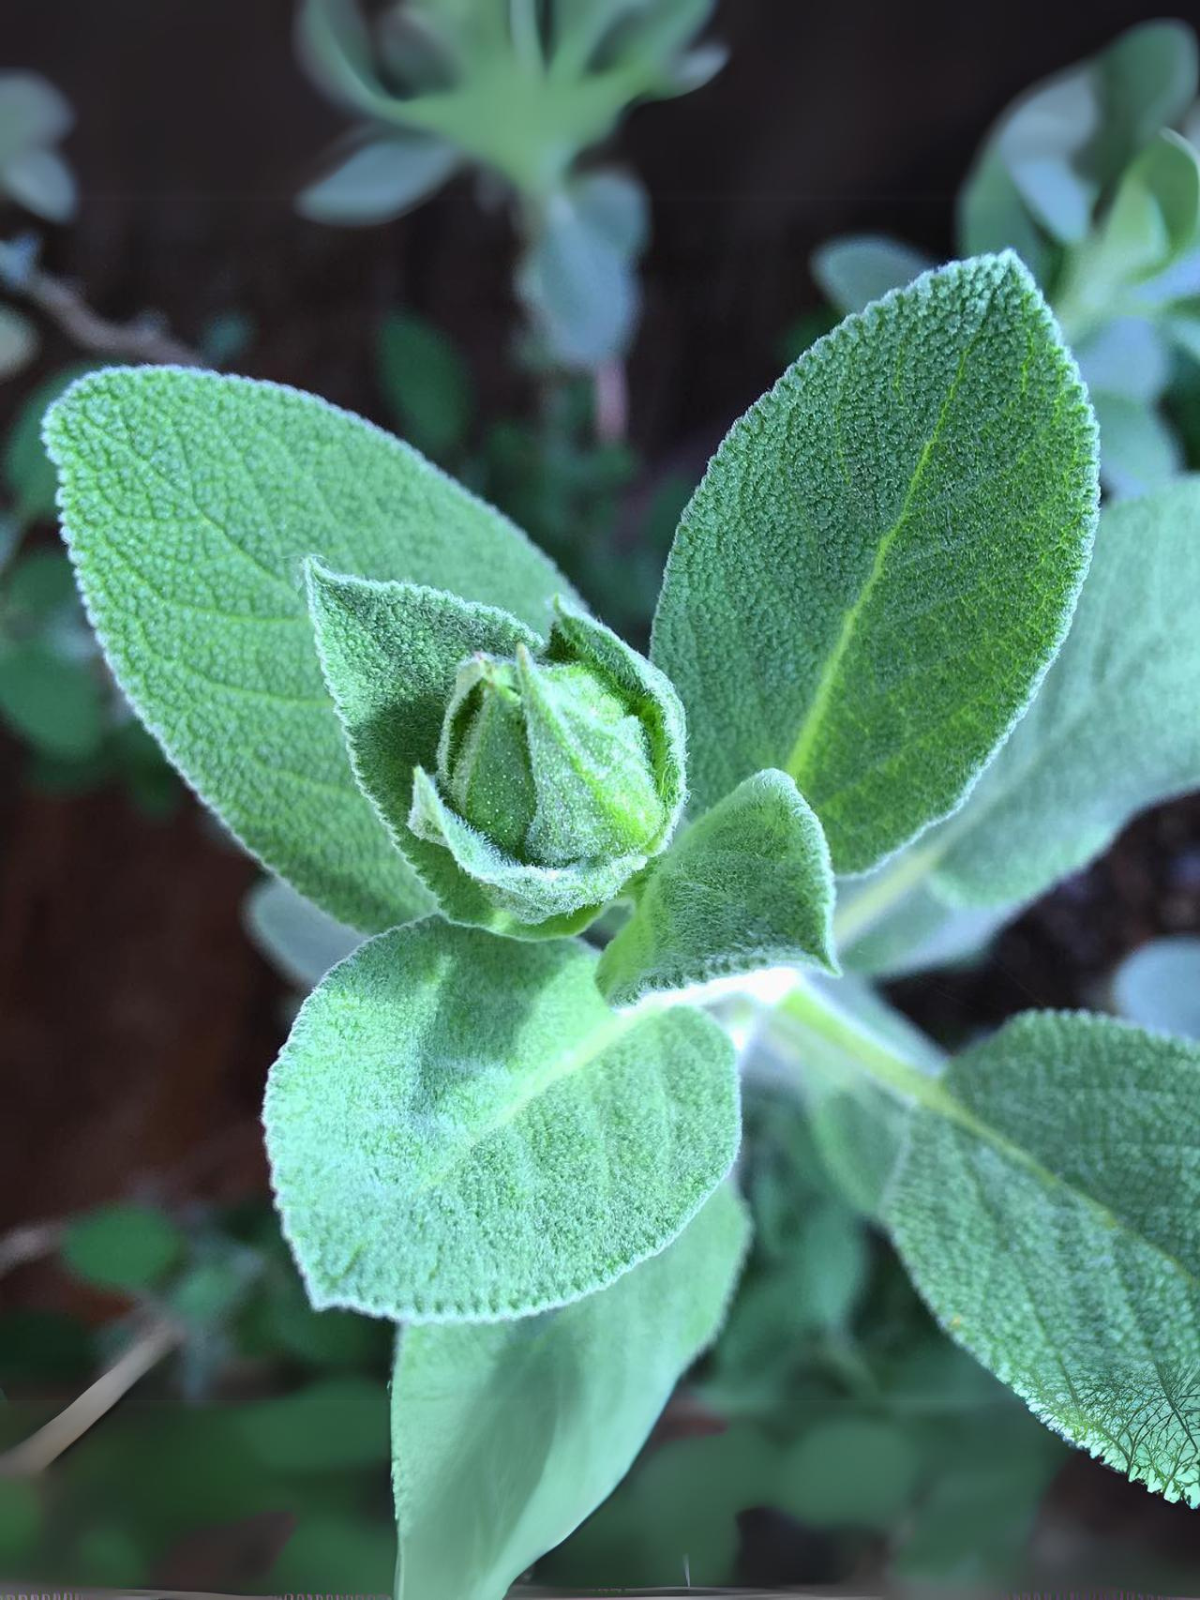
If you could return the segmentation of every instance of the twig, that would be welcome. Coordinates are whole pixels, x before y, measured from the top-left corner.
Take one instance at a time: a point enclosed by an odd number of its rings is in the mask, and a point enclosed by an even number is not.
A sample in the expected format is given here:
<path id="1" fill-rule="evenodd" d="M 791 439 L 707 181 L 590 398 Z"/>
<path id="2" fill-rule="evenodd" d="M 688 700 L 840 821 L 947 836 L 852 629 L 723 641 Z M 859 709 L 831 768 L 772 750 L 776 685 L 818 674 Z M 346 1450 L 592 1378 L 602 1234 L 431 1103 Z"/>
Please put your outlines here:
<path id="1" fill-rule="evenodd" d="M 174 337 L 153 317 L 143 314 L 125 323 L 108 320 L 93 309 L 76 286 L 44 270 L 37 262 L 38 240 L 30 235 L 0 244 L 0 276 L 5 290 L 40 310 L 82 350 L 157 364 L 205 366 L 204 356 Z"/>
<path id="2" fill-rule="evenodd" d="M 43 1471 L 106 1414 L 133 1386 L 182 1341 L 184 1330 L 177 1324 L 164 1319 L 154 1322 L 114 1364 L 68 1407 L 29 1438 L 0 1456 L 0 1479 L 31 1476 Z"/>

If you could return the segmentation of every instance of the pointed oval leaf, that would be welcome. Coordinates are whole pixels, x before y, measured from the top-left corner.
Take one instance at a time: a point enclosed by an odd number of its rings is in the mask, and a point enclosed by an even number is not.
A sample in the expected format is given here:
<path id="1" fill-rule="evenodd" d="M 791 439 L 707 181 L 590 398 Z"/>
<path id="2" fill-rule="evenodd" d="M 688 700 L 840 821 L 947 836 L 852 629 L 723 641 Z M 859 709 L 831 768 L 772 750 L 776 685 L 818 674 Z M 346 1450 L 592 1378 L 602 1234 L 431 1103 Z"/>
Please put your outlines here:
<path id="1" fill-rule="evenodd" d="M 1200 639 L 1195 624 L 1195 597 L 1200 588 L 1200 477 L 1190 477 L 1149 497 L 1109 506 L 1101 519 L 1093 562 L 1068 639 L 1025 718 L 961 812 L 927 842 L 936 859 L 933 884 L 942 900 L 961 905 L 998 905 L 1032 898 L 1103 850 L 1135 813 L 1158 801 L 1200 786 L 1200 726 L 1194 710 L 1200 697 Z"/>
<path id="2" fill-rule="evenodd" d="M 829 241 L 818 248 L 811 260 L 812 275 L 824 294 L 842 314 L 860 311 L 893 289 L 904 287 L 935 265 L 928 255 L 902 242 L 884 236 L 868 235 L 850 235 Z"/>
<path id="3" fill-rule="evenodd" d="M 654 631 L 654 656 L 680 689 L 689 721 L 692 794 L 709 806 L 755 770 L 772 765 L 788 772 L 822 821 L 838 872 L 864 872 L 959 803 L 1026 705 L 1063 637 L 1088 560 L 1096 503 L 1095 427 L 1078 374 L 1034 282 L 1014 255 L 957 263 L 891 295 L 820 341 L 733 427 L 683 517 L 668 566 Z"/>
<path id="4" fill-rule="evenodd" d="M 634 915 L 604 950 L 597 973 L 601 988 L 615 1004 L 627 1004 L 655 990 L 670 990 L 780 964 L 815 965 L 836 972 L 831 929 L 834 889 L 828 849 L 818 820 L 786 774 L 769 769 L 746 780 L 684 834 L 639 887 Z"/>
<path id="5" fill-rule="evenodd" d="M 1116 1469 L 1175 1500 L 1200 1503 L 1200 1390 L 1200 1238 L 1197 1175 L 1200 1170 L 1200 1047 L 1106 1019 L 1082 1014 L 1028 1013 L 956 1060 L 913 1113 L 907 1146 L 886 1198 L 885 1219 L 918 1286 L 950 1334 L 1023 1398 L 1042 1420 Z"/>
<path id="6" fill-rule="evenodd" d="M 49 411 L 46 442 L 60 473 L 63 527 L 92 621 L 123 690 L 180 771 L 252 852 L 335 918 L 371 931 L 427 910 L 430 901 L 355 783 L 338 721 L 323 682 L 305 601 L 302 561 L 313 554 L 369 577 L 435 584 L 539 623 L 565 581 L 514 526 L 393 437 L 312 396 L 269 383 L 168 368 L 111 369 L 84 377 Z"/>
<path id="7" fill-rule="evenodd" d="M 717 1334 L 745 1249 L 748 1223 L 735 1191 L 724 1185 L 672 1244 L 608 1288 L 554 1313 L 502 1324 L 408 1327 L 400 1335 L 392 1387 L 395 1488 L 400 1541 L 397 1600 L 496 1600 L 531 1563 L 566 1537 L 621 1481 L 680 1375 Z"/>
<path id="8" fill-rule="evenodd" d="M 367 226 L 395 220 L 428 198 L 452 176 L 461 159 L 452 144 L 435 136 L 417 132 L 401 131 L 360 143 L 296 197 L 296 210 L 312 221 L 339 226 Z"/>
<path id="9" fill-rule="evenodd" d="M 516 943 L 431 919 L 370 940 L 331 973 L 305 1004 L 270 1078 L 265 1115 L 277 1202 L 314 1306 L 338 1305 L 402 1321 L 495 1321 L 568 1303 L 603 1287 L 675 1238 L 731 1167 L 738 1139 L 737 1081 L 730 1044 L 715 1022 L 685 1007 L 637 1016 L 610 1012 L 595 986 L 595 953 L 579 942 Z"/>

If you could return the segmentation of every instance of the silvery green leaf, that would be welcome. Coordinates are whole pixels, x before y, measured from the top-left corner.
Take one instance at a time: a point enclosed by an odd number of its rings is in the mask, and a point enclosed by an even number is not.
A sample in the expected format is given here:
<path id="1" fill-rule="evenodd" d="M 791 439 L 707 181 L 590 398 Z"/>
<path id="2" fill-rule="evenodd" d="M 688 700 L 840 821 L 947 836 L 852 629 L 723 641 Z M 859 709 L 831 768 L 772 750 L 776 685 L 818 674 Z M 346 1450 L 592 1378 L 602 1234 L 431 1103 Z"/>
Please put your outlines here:
<path id="1" fill-rule="evenodd" d="M 0 380 L 18 371 L 30 361 L 38 348 L 39 340 L 36 327 L 28 318 L 7 306 L 0 304 Z"/>
<path id="2" fill-rule="evenodd" d="M 399 442 L 354 416 L 283 386 L 172 368 L 101 370 L 82 379 L 49 411 L 46 442 L 60 473 L 64 530 L 92 621 L 121 687 L 175 764 L 234 833 L 271 869 L 338 919 L 366 929 L 385 927 L 425 910 L 431 903 L 354 780 L 338 720 L 324 686 L 305 600 L 302 561 L 313 554 L 369 576 L 438 584 L 539 620 L 564 580 L 518 530 Z"/>
<path id="3" fill-rule="evenodd" d="M 461 161 L 453 145 L 435 135 L 399 130 L 360 141 L 329 172 L 298 194 L 296 204 L 299 213 L 313 221 L 340 226 L 372 225 L 392 221 L 424 201 L 451 177 Z"/>
<path id="4" fill-rule="evenodd" d="M 78 202 L 77 188 L 74 176 L 66 161 L 54 151 L 36 147 L 17 152 L 0 163 L 0 187 L 15 201 L 39 217 L 58 223 L 69 221 L 75 214 Z"/>
<path id="5" fill-rule="evenodd" d="M 248 933 L 263 955 L 277 967 L 289 982 L 303 991 L 311 990 L 333 966 L 353 952 L 363 940 L 359 933 L 334 919 L 281 880 L 269 879 L 256 884 L 245 901 L 244 914 Z"/>
<path id="6" fill-rule="evenodd" d="M 1200 216 L 1200 159 L 1191 145 L 1173 130 L 1165 130 L 1141 153 L 1124 174 L 1094 243 L 1089 243 L 1079 269 L 1086 279 L 1098 281 L 1104 287 L 1139 283 L 1167 270 L 1195 244 Z"/>
<path id="7" fill-rule="evenodd" d="M 1200 785 L 1200 727 L 1192 711 L 1200 692 L 1200 649 L 1191 618 L 1200 575 L 1200 478 L 1189 477 L 1145 499 L 1122 501 L 1103 512 L 1093 564 L 1067 641 L 1032 706 L 962 811 L 926 843 L 935 854 L 933 888 L 943 899 L 965 905 L 995 905 L 1031 898 L 1102 851 L 1130 817 L 1154 802 Z"/>
<path id="8" fill-rule="evenodd" d="M 1024 202 L 1037 221 L 1060 243 L 1077 243 L 1085 237 L 1100 185 L 1079 160 L 1097 131 L 1102 113 L 1099 83 L 1090 64 L 1072 69 L 1027 92 L 1003 120 L 994 137 L 995 147 Z"/>
<path id="9" fill-rule="evenodd" d="M 637 319 L 638 293 L 633 263 L 642 248 L 647 228 L 645 195 L 635 181 L 617 172 L 602 172 L 583 177 L 548 201 L 542 222 L 518 270 L 518 289 L 552 358 L 563 365 L 593 368 L 624 354 Z"/>
<path id="10" fill-rule="evenodd" d="M 1200 1040 L 1200 938 L 1187 934 L 1153 940 L 1137 949 L 1120 964 L 1112 979 L 1112 998 L 1115 1008 L 1124 1018 L 1147 1029 L 1163 1031 L 1194 1040 Z"/>
<path id="11" fill-rule="evenodd" d="M 1093 396 L 1115 396 L 1144 405 L 1154 404 L 1161 396 L 1170 377 L 1170 353 L 1160 328 L 1147 319 L 1127 316 L 1107 321 L 1091 336 L 1077 346 L 1075 351 L 1082 377 Z M 1105 442 L 1102 437 L 1102 471 Z"/>
<path id="12" fill-rule="evenodd" d="M 1184 455 L 1182 447 L 1170 423 L 1147 403 L 1118 394 L 1093 391 L 1092 400 L 1100 432 L 1102 482 L 1112 497 L 1129 498 L 1145 495 L 1166 485 L 1184 469 Z"/>
<path id="13" fill-rule="evenodd" d="M 620 1482 L 679 1377 L 717 1332 L 745 1249 L 746 1217 L 732 1188 L 723 1185 L 673 1243 L 605 1289 L 559 1311 L 501 1324 L 407 1327 L 400 1335 L 392 1387 L 395 1485 L 401 1548 L 396 1590 L 399 1600 L 497 1600 L 531 1563 L 566 1537 Z"/>
<path id="14" fill-rule="evenodd" d="M 884 299 L 813 346 L 731 430 L 684 515 L 666 570 L 651 653 L 677 686 L 688 714 L 691 787 L 696 805 L 709 807 L 753 772 L 769 765 L 788 772 L 822 822 L 838 873 L 864 872 L 958 805 L 1026 705 L 1063 637 L 1088 562 L 1096 499 L 1094 423 L 1076 369 L 1028 272 L 1012 254 L 951 265 Z"/>
<path id="15" fill-rule="evenodd" d="M 614 1003 L 627 1004 L 652 991 L 676 989 L 777 964 L 817 965 L 837 971 L 830 938 L 834 888 L 828 851 L 819 823 L 786 774 L 768 770 L 749 778 L 688 829 L 636 889 L 636 910 L 602 954 L 598 975 L 601 988 Z"/>
<path id="16" fill-rule="evenodd" d="M 961 253 L 967 257 L 1013 249 L 1025 263 L 1036 281 L 1044 287 L 1050 278 L 1053 252 L 1046 236 L 1031 217 L 1006 165 L 994 146 L 985 146 L 961 190 L 957 202 L 957 236 Z"/>
<path id="17" fill-rule="evenodd" d="M 891 980 L 934 968 L 965 965 L 982 956 L 996 933 L 1020 911 L 1016 905 L 959 907 L 948 905 L 923 881 L 879 916 L 871 914 L 869 901 L 874 886 L 888 875 L 888 865 L 876 873 L 838 886 L 839 921 L 848 925 L 846 933 L 839 933 L 838 952 L 846 967 L 855 972 Z"/>
<path id="18" fill-rule="evenodd" d="M 687 1007 L 618 1016 L 604 1004 L 594 983 L 596 953 L 576 940 L 518 943 L 429 919 L 372 939 L 334 970 L 305 1003 L 269 1081 L 265 1117 L 276 1201 L 314 1306 L 337 1305 L 403 1321 L 501 1321 L 572 1302 L 603 1288 L 674 1240 L 728 1171 L 738 1142 L 738 1091 L 732 1048 L 718 1025 Z"/>
<path id="19" fill-rule="evenodd" d="M 39 74 L 25 71 L 0 71 L 0 166 L 19 150 L 52 144 L 64 137 L 71 129 L 74 119 L 69 103 L 60 91 Z"/>
<path id="20" fill-rule="evenodd" d="M 1197 1046 L 1082 1013 L 1027 1013 L 951 1063 L 944 1076 L 924 1089 L 911 1113 L 908 1138 L 885 1202 L 885 1221 L 918 1287 L 949 1333 L 1024 1400 L 1043 1421 L 1111 1466 L 1173 1500 L 1200 1501 L 1200 1454 L 1195 1433 L 1200 1362 L 1200 1248 L 1196 1180 L 1200 1164 L 1200 1053 Z"/>
<path id="21" fill-rule="evenodd" d="M 814 252 L 811 262 L 812 274 L 821 290 L 837 309 L 844 314 L 861 310 L 893 289 L 905 286 L 936 264 L 925 253 L 886 236 L 849 235 L 827 242 Z"/>

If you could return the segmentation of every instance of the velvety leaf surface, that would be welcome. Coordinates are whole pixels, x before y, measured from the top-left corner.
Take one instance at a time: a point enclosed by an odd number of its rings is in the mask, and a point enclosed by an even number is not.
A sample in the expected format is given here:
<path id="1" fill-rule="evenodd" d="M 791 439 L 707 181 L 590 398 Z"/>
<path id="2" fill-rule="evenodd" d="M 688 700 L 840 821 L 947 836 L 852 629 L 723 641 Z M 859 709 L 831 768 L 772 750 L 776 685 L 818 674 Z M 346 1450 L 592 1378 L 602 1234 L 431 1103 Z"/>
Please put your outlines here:
<path id="1" fill-rule="evenodd" d="M 677 1380 L 719 1329 L 745 1247 L 748 1223 L 734 1190 L 719 1188 L 675 1242 L 607 1288 L 560 1310 L 512 1323 L 409 1327 L 400 1336 L 392 1387 L 396 1493 L 400 1540 L 397 1595 L 408 1600 L 499 1600 L 531 1562 L 565 1538 L 621 1481 Z"/>
<path id="2" fill-rule="evenodd" d="M 476 650 L 510 656 L 520 643 L 536 650 L 542 641 L 513 616 L 492 607 L 469 603 L 452 594 L 408 583 L 376 582 L 329 571 L 314 563 L 309 567 L 309 600 L 322 668 L 345 735 L 354 774 L 396 844 L 433 891 L 448 917 L 486 925 L 506 920 L 491 907 L 476 884 L 459 871 L 443 847 L 414 836 L 409 827 L 416 767 L 435 767 L 443 719 L 459 665 Z M 488 842 L 473 834 L 479 848 Z"/>
<path id="3" fill-rule="evenodd" d="M 1142 500 L 1120 502 L 1103 512 L 1092 567 L 1067 641 L 1026 716 L 960 813 L 946 825 L 944 850 L 932 881 L 939 895 L 956 903 L 990 905 L 1032 897 L 1100 852 L 1133 814 L 1157 801 L 1200 784 L 1200 637 L 1195 624 L 1196 595 L 1200 590 L 1200 478 L 1191 477 Z"/>
<path id="4" fill-rule="evenodd" d="M 913 1112 L 907 1149 L 887 1195 L 885 1219 L 917 1284 L 949 1332 L 1064 1436 L 1171 1499 L 1200 1500 L 1200 1390 L 1200 1234 L 1197 1230 L 1197 1174 L 1200 1170 L 1200 1047 L 1106 1019 L 1079 1014 L 1029 1013 L 957 1059 Z"/>
<path id="5" fill-rule="evenodd" d="M 518 943 L 428 919 L 371 940 L 333 971 L 305 1004 L 271 1076 L 266 1103 L 267 1140 L 279 1210 L 315 1306 L 339 1305 L 398 1320 L 494 1320 L 538 1311 L 591 1294 L 672 1241 L 729 1169 L 739 1138 L 737 1080 L 728 1039 L 704 1014 L 684 1008 L 620 1017 L 604 1004 L 595 985 L 595 953 L 579 942 Z"/>
<path id="6" fill-rule="evenodd" d="M 277 385 L 174 368 L 106 370 L 83 378 L 50 412 L 47 445 L 59 469 L 64 529 L 92 620 L 123 689 L 177 767 L 241 840 L 272 869 L 340 920 L 372 930 L 421 912 L 430 902 L 354 782 L 340 727 L 323 684 L 305 603 L 301 561 L 311 554 L 365 576 L 434 584 L 508 609 L 535 624 L 545 617 L 549 596 L 566 588 L 553 567 L 514 527 L 400 442 L 318 399 Z"/>
<path id="7" fill-rule="evenodd" d="M 1062 638 L 1087 564 L 1096 500 L 1095 428 L 1077 373 L 1035 284 L 1014 255 L 951 264 L 853 317 L 809 350 L 733 428 L 684 515 L 668 566 L 654 632 L 654 657 L 677 685 L 688 713 L 692 791 L 699 806 L 710 806 L 754 771 L 771 765 L 788 772 L 822 821 L 838 872 L 864 872 L 958 803 L 1025 705 Z"/>
<path id="8" fill-rule="evenodd" d="M 602 954 L 597 978 L 602 989 L 615 1003 L 626 1004 L 653 990 L 667 990 L 786 962 L 837 970 L 830 939 L 834 889 L 828 850 L 819 822 L 786 773 L 768 770 L 748 779 L 695 823 L 660 861 L 639 890 L 636 911 Z"/>

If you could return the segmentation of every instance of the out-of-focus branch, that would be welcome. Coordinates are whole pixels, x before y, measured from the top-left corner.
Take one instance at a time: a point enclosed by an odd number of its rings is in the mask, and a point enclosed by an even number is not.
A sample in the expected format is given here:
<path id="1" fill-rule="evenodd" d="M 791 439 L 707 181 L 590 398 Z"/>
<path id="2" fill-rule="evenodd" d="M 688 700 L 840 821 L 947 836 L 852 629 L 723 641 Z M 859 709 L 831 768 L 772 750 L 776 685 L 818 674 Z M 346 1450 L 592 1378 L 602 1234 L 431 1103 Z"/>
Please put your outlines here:
<path id="1" fill-rule="evenodd" d="M 104 318 L 88 304 L 78 287 L 44 270 L 37 261 L 36 244 L 24 237 L 13 241 L 0 242 L 0 283 L 5 291 L 41 311 L 82 350 L 92 353 L 117 356 L 137 362 L 199 366 L 206 364 L 199 353 L 170 334 L 157 317 L 144 313 L 124 323 Z"/>
<path id="2" fill-rule="evenodd" d="M 0 1456 L 0 1479 L 32 1476 L 44 1470 L 92 1427 L 144 1376 L 182 1341 L 183 1333 L 180 1326 L 163 1318 L 150 1324 L 128 1350 L 80 1396 L 62 1412 L 30 1437 Z"/>
<path id="3" fill-rule="evenodd" d="M 0 1278 L 20 1266 L 43 1257 L 57 1249 L 63 1232 L 64 1224 L 58 1221 L 27 1224 L 16 1228 L 0 1237 Z"/>

